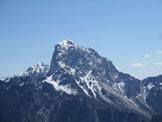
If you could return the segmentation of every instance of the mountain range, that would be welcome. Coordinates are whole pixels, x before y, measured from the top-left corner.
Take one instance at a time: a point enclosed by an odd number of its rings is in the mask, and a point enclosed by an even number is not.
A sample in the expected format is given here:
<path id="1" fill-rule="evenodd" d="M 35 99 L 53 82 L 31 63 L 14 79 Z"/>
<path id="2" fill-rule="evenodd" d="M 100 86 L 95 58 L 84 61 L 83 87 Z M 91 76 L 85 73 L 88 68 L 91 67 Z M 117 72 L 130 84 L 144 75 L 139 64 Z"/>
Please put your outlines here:
<path id="1" fill-rule="evenodd" d="M 0 121 L 3 122 L 70 122 L 162 122 L 162 75 L 155 77 L 150 77 L 143 80 L 140 80 L 128 74 L 123 73 L 117 70 L 117 69 L 109 59 L 101 56 L 93 49 L 83 47 L 70 40 L 64 40 L 55 45 L 55 49 L 52 58 L 50 66 L 40 62 L 30 67 L 24 72 L 19 75 L 11 77 L 8 77 L 0 81 Z"/>

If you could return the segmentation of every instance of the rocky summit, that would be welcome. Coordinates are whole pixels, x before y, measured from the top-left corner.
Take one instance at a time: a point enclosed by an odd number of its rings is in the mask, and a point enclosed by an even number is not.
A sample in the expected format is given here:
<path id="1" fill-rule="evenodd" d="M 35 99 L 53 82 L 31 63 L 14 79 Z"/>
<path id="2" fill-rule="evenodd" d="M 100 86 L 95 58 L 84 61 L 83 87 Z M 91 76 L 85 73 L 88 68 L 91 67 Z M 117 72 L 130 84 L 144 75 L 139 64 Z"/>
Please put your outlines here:
<path id="1" fill-rule="evenodd" d="M 30 67 L 23 73 L 18 76 L 8 77 L 5 79 L 0 81 L 0 121 L 3 122 L 70 122 L 162 122 L 162 103 L 161 105 L 162 97 L 162 76 L 150 77 L 143 80 L 139 80 L 128 74 L 123 73 L 117 70 L 111 61 L 108 59 L 99 55 L 94 49 L 83 47 L 70 40 L 64 40 L 55 45 L 55 49 L 52 58 L 50 66 L 40 63 L 34 65 Z"/>

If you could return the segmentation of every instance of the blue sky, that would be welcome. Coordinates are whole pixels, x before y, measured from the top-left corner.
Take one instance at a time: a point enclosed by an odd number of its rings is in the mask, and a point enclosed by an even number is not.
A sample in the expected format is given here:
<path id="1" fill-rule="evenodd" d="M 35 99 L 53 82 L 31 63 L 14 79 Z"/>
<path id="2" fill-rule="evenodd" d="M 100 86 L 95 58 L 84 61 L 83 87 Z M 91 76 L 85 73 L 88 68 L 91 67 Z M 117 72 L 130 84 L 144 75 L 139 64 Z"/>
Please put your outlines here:
<path id="1" fill-rule="evenodd" d="M 93 48 L 98 51 L 99 54 L 112 60 L 115 66 L 122 72 L 129 73 L 134 76 L 141 79 L 150 76 L 154 76 L 162 74 L 162 8 L 162 0 L 52 0 L 22 0 L 1 0 L 0 3 L 0 67 L 0 77 L 12 74 L 17 74 L 26 70 L 30 66 L 40 61 L 49 64 L 54 50 L 54 45 L 58 42 L 65 39 L 70 39 L 83 46 Z"/>

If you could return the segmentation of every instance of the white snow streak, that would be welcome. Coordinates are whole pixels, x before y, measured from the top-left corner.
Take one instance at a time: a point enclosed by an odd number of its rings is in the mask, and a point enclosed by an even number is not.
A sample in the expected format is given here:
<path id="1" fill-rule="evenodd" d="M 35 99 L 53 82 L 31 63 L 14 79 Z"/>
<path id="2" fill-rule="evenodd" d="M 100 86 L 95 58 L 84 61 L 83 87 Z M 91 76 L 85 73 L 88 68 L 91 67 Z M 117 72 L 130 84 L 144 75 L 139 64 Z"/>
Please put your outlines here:
<path id="1" fill-rule="evenodd" d="M 63 85 L 59 85 L 59 81 L 54 81 L 52 78 L 52 74 L 49 78 L 48 76 L 46 80 L 43 81 L 46 82 L 54 86 L 54 88 L 58 91 L 62 91 L 68 94 L 72 94 L 76 95 L 77 94 L 77 90 L 76 89 L 72 89 L 70 85 L 71 84 Z"/>

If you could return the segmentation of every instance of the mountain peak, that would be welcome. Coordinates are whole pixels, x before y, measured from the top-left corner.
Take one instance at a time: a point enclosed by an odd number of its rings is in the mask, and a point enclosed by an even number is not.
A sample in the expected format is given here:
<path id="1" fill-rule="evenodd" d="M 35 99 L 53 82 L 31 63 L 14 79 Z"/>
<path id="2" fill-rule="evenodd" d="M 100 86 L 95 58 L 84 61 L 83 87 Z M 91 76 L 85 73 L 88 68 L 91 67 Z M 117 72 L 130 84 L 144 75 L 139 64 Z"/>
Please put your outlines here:
<path id="1" fill-rule="evenodd" d="M 56 45 L 58 45 L 63 48 L 68 49 L 69 47 L 73 47 L 71 46 L 77 47 L 77 45 L 74 41 L 70 40 L 63 40 Z"/>
<path id="2" fill-rule="evenodd" d="M 45 65 L 46 66 L 47 65 L 42 62 L 39 62 L 33 65 L 31 66 L 36 69 L 36 68 L 39 69 L 43 69 Z"/>
<path id="3" fill-rule="evenodd" d="M 96 98 L 97 97 L 96 92 L 101 90 L 100 89 L 98 86 L 98 82 L 108 83 L 112 79 L 116 79 L 118 72 L 112 62 L 106 58 L 102 57 L 93 49 L 89 48 L 85 48 L 77 44 L 70 40 L 64 40 L 55 46 L 55 50 L 51 61 L 50 72 L 49 70 L 48 76 L 54 75 L 52 76 L 54 80 L 54 81 L 58 81 L 61 83 L 65 81 L 60 77 L 64 75 L 62 74 L 67 74 L 74 78 L 75 79 L 77 79 L 79 86 L 81 83 L 81 89 L 85 89 L 82 91 L 86 92 L 87 95 L 92 96 Z"/>
<path id="4" fill-rule="evenodd" d="M 90 48 L 86 48 L 77 44 L 71 40 L 64 40 L 60 42 L 55 46 L 55 51 L 54 51 L 52 59 L 50 69 L 50 73 L 48 74 L 52 74 L 53 73 L 55 69 L 61 68 L 62 69 L 66 69 L 67 67 L 74 68 L 78 68 L 82 67 L 84 69 L 90 68 L 90 70 L 93 66 L 91 65 L 98 64 L 102 63 L 103 59 L 96 51 Z"/>
<path id="5" fill-rule="evenodd" d="M 41 62 L 39 62 L 35 64 L 30 67 L 24 72 L 19 75 L 22 76 L 28 76 L 35 77 L 45 75 L 47 74 L 49 70 L 49 66 Z"/>
<path id="6" fill-rule="evenodd" d="M 67 44 L 65 45 L 71 44 L 75 44 L 75 42 L 71 40 L 63 40 L 58 43 L 58 44 L 62 45 Z"/>

